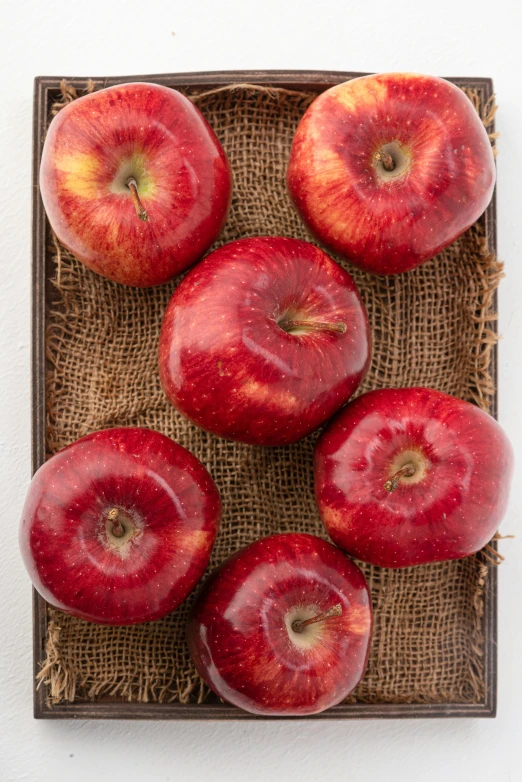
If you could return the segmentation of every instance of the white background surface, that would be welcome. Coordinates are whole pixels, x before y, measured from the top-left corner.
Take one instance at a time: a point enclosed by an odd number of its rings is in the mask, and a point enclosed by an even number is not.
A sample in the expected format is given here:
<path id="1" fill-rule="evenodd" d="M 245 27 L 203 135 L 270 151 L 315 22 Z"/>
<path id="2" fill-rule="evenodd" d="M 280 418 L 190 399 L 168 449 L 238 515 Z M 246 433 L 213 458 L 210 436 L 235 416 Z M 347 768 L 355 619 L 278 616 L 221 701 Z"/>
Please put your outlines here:
<path id="1" fill-rule="evenodd" d="M 500 572 L 500 676 L 499 715 L 496 720 L 233 723 L 226 724 L 41 722 L 32 719 L 31 620 L 30 586 L 17 551 L 17 521 L 30 477 L 30 200 L 32 80 L 35 75 L 91 76 L 200 70 L 289 68 L 373 71 L 411 70 L 447 76 L 492 76 L 499 106 L 498 213 L 499 252 L 508 276 L 500 291 L 500 412 L 518 455 L 522 452 L 522 418 L 520 408 L 522 323 L 522 241 L 521 196 L 522 156 L 521 5 L 513 0 L 424 2 L 361 0 L 267 0 L 253 4 L 247 0 L 174 2 L 170 0 L 11 1 L 0 0 L 0 235 L 2 274 L 0 288 L 0 406 L 1 512 L 0 585 L 3 607 L 0 617 L 0 778 L 1 782 L 82 780 L 178 780 L 249 780 L 397 780 L 501 781 L 521 780 L 522 698 L 522 542 L 519 461 L 510 510 L 501 530 L 518 534 L 501 547 L 507 558 Z"/>

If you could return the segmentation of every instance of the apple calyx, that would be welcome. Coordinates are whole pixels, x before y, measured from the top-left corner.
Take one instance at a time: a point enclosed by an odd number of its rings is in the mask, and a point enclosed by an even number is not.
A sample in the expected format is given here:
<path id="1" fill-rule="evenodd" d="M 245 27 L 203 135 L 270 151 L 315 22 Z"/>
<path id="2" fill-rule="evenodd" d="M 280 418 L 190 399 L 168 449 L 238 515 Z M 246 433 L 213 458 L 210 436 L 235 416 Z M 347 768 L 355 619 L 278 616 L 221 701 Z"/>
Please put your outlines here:
<path id="1" fill-rule="evenodd" d="M 318 332 L 325 331 L 343 334 L 347 329 L 345 322 L 335 322 L 331 323 L 325 322 L 311 321 L 288 319 L 283 319 L 277 323 L 283 331 L 292 334 L 298 331 L 305 331 Z"/>
<path id="2" fill-rule="evenodd" d="M 395 168 L 395 162 L 391 154 L 388 151 L 382 150 L 375 153 L 374 160 L 382 164 L 385 171 L 392 172 Z"/>
<path id="3" fill-rule="evenodd" d="M 409 463 L 396 472 L 384 485 L 385 490 L 390 493 L 396 490 L 399 485 L 399 481 L 401 477 L 411 477 L 415 474 L 416 470 L 415 466 L 411 463 Z"/>
<path id="4" fill-rule="evenodd" d="M 140 220 L 144 221 L 148 221 L 149 217 L 147 212 L 143 206 L 140 200 L 137 187 L 137 183 L 134 177 L 129 177 L 125 184 L 129 188 L 131 196 L 132 201 L 136 211 L 136 213 Z"/>
<path id="5" fill-rule="evenodd" d="M 291 625 L 293 632 L 300 633 L 308 626 L 330 618 L 340 616 L 342 613 L 342 605 L 338 603 L 328 610 L 306 620 L 294 620 Z"/>
<path id="6" fill-rule="evenodd" d="M 107 520 L 113 523 L 111 531 L 115 537 L 120 538 L 125 534 L 125 527 L 121 524 L 120 515 L 118 509 L 112 508 L 107 514 Z"/>

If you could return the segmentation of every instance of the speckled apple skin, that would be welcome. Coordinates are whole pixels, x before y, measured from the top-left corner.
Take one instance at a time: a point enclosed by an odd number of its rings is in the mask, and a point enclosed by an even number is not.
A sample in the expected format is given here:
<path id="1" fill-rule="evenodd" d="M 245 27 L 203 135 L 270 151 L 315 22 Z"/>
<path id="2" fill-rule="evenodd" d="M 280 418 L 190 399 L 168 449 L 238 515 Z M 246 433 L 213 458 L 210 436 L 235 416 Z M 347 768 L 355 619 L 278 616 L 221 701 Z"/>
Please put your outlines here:
<path id="1" fill-rule="evenodd" d="M 364 674 L 369 653 L 372 625 L 371 599 L 366 581 L 360 569 L 337 548 L 315 536 L 296 533 L 277 535 L 259 540 L 237 552 L 211 574 L 198 597 L 189 618 L 187 637 L 193 661 L 199 673 L 213 691 L 225 700 L 253 714 L 269 716 L 302 716 L 318 713 L 344 700 L 356 686 Z M 309 647 L 298 646 L 291 639 L 291 619 L 300 615 L 303 606 L 314 606 L 317 613 L 326 611 L 336 604 L 342 604 L 342 614 L 306 628 L 313 633 Z"/>
<path id="2" fill-rule="evenodd" d="M 218 491 L 206 469 L 192 454 L 165 436 L 151 430 L 139 428 L 115 428 L 90 434 L 55 454 L 36 473 L 31 483 L 23 511 L 20 529 L 20 546 L 24 562 L 36 589 L 52 605 L 68 613 L 98 623 L 120 625 L 159 619 L 176 608 L 195 586 L 207 566 L 220 521 L 221 507 Z M 135 518 L 141 533 L 132 540 L 124 558 L 107 544 L 104 517 L 113 506 Z"/>
<path id="3" fill-rule="evenodd" d="M 195 424 L 222 437 L 257 445 L 281 445 L 297 441 L 320 426 L 353 394 L 367 371 L 370 359 L 370 333 L 366 312 L 351 276 L 318 248 L 308 243 L 283 237 L 256 237 L 230 243 L 215 251 L 187 275 L 174 293 L 165 313 L 159 344 L 159 365 L 162 385 L 171 403 Z M 347 328 L 344 334 L 328 332 L 287 333 L 277 323 L 290 313 L 295 317 L 324 322 L 344 322 Z"/>
<path id="4" fill-rule="evenodd" d="M 60 110 L 50 125 L 43 148 L 40 172 L 40 191 L 51 226 L 62 244 L 91 269 L 114 281 L 137 287 L 153 286 L 167 281 L 200 259 L 219 234 L 226 220 L 231 196 L 231 174 L 226 156 L 214 133 L 198 109 L 178 91 L 154 84 L 132 83 L 110 87 L 79 98 Z M 129 191 L 113 190 L 122 168 L 136 178 L 141 201 L 149 216 L 147 223 L 138 218 Z"/>
<path id="5" fill-rule="evenodd" d="M 287 175 L 289 192 L 304 222 L 326 246 L 340 253 L 365 270 L 378 274 L 396 274 L 412 269 L 435 255 L 452 242 L 477 220 L 491 200 L 496 177 L 493 153 L 486 131 L 471 102 L 458 87 L 441 78 L 409 73 L 389 73 L 358 78 L 328 89 L 312 103 L 298 126 L 292 146 Z M 397 141 L 411 158 L 407 175 L 384 182 L 377 176 L 374 157 L 382 145 Z"/>
<path id="6" fill-rule="evenodd" d="M 406 388 L 371 391 L 354 400 L 332 421 L 316 445 L 314 461 L 316 499 L 322 520 L 332 540 L 352 556 L 377 566 L 397 568 L 465 557 L 479 551 L 495 534 L 506 510 L 513 469 L 513 450 L 500 425 L 488 414 L 472 404 L 428 388 Z M 387 492 L 383 486 L 394 474 L 392 465 L 400 454 L 410 450 L 419 451 L 428 462 L 424 478 L 415 484 L 402 480 L 395 491 Z"/>

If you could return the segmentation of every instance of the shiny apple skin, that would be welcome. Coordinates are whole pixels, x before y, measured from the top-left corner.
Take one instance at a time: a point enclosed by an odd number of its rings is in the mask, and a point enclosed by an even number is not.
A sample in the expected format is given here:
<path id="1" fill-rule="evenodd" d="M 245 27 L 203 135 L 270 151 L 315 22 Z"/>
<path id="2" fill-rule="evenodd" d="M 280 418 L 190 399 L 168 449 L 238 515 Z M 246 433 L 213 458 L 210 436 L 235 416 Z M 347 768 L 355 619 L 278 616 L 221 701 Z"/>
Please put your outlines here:
<path id="1" fill-rule="evenodd" d="M 161 382 L 171 403 L 190 420 L 199 426 L 222 437 L 256 445 L 281 445 L 297 441 L 320 426 L 353 394 L 367 371 L 370 358 L 370 333 L 366 312 L 351 276 L 318 248 L 308 243 L 283 237 L 256 237 L 230 243 L 215 251 L 187 275 L 174 293 L 166 311 L 160 336 L 159 361 Z M 277 323 L 290 312 L 312 321 L 346 323 L 346 333 L 318 332 L 293 334 L 283 330 Z"/>
<path id="2" fill-rule="evenodd" d="M 502 428 L 491 416 L 474 405 L 426 387 L 371 391 L 354 400 L 332 421 L 317 443 L 314 458 L 316 500 L 322 520 L 332 540 L 353 557 L 378 566 L 397 568 L 465 557 L 479 551 L 495 534 L 506 510 L 513 469 L 512 448 Z M 401 478 L 395 491 L 387 492 L 384 485 L 407 458 L 410 452 L 424 464 L 415 478 Z"/>
<path id="3" fill-rule="evenodd" d="M 38 592 L 52 605 L 75 616 L 102 624 L 123 625 L 159 619 L 174 610 L 196 585 L 206 568 L 219 526 L 221 507 L 219 494 L 208 472 L 192 454 L 165 436 L 151 430 L 139 428 L 114 428 L 90 434 L 55 454 L 36 472 L 29 489 L 20 525 L 20 547 L 25 565 Z M 110 544 L 106 529 L 106 514 L 113 506 L 134 520 L 137 531 L 124 551 Z"/>
<path id="4" fill-rule="evenodd" d="M 62 244 L 94 271 L 116 282 L 139 287 L 158 285 L 170 279 L 200 259 L 220 233 L 226 220 L 231 196 L 231 174 L 226 156 L 214 133 L 198 109 L 178 91 L 154 84 L 132 83 L 110 87 L 79 98 L 62 109 L 52 121 L 43 148 L 40 173 L 40 191 L 51 226 Z M 124 181 L 130 176 L 135 176 L 141 201 L 149 216 L 146 222 L 139 219 Z"/>
<path id="5" fill-rule="evenodd" d="M 391 73 L 362 77 L 334 86 L 317 97 L 300 122 L 292 145 L 287 176 L 289 192 L 300 215 L 311 231 L 329 248 L 340 253 L 364 270 L 378 274 L 395 274 L 410 270 L 434 256 L 451 243 L 479 218 L 491 200 L 496 177 L 493 151 L 485 129 L 469 99 L 458 87 L 441 78 L 409 73 Z M 374 156 L 383 146 L 395 141 L 410 157 L 404 175 L 384 181 L 379 175 Z"/>
<path id="6" fill-rule="evenodd" d="M 187 634 L 192 659 L 199 673 L 211 689 L 224 700 L 253 714 L 268 716 L 302 716 L 318 713 L 344 700 L 361 680 L 366 667 L 370 646 L 372 623 L 371 599 L 366 581 L 360 569 L 336 547 L 312 535 L 292 533 L 271 536 L 257 541 L 237 552 L 211 574 L 197 598 L 189 619 Z M 329 609 L 338 604 L 342 605 L 342 614 L 311 626 L 298 635 L 290 628 L 294 619 L 306 618 Z"/>

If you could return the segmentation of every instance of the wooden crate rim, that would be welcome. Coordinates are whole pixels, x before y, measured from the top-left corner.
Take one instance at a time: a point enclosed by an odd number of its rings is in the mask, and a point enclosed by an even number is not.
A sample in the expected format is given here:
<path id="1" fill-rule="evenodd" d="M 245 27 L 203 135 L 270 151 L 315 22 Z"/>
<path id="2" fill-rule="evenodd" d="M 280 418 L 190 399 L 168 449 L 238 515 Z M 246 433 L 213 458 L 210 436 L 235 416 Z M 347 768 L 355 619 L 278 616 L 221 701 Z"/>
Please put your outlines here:
<path id="1" fill-rule="evenodd" d="M 34 81 L 32 185 L 32 299 L 31 320 L 32 342 L 32 469 L 33 473 L 45 462 L 46 410 L 45 387 L 45 356 L 46 304 L 49 288 L 46 272 L 46 217 L 39 193 L 38 176 L 42 143 L 46 130 L 50 95 L 58 90 L 63 77 L 39 76 Z M 33 588 L 33 651 L 34 717 L 49 719 L 242 720 L 264 720 L 225 703 L 182 704 L 178 703 L 160 704 L 104 701 L 63 703 L 48 706 L 45 686 L 37 687 L 36 677 L 45 659 L 45 642 L 47 635 L 47 612 L 45 600 Z M 497 605 L 498 579 L 497 570 L 493 567 L 489 571 L 484 593 L 484 631 L 485 635 L 484 664 L 486 696 L 482 704 L 451 703 L 429 704 L 418 703 L 340 704 L 320 714 L 301 719 L 358 719 L 458 717 L 495 717 L 497 698 Z M 337 83 L 367 74 L 358 72 L 306 70 L 240 71 L 196 72 L 92 78 L 97 87 L 137 81 L 152 82 L 174 87 L 208 87 L 239 83 L 281 86 L 285 88 L 319 92 Z M 459 86 L 473 87 L 481 90 L 485 102 L 493 96 L 493 81 L 487 77 L 445 77 Z M 486 232 L 491 252 L 496 252 L 496 190 L 485 214 Z M 495 389 L 491 412 L 496 418 L 498 413 L 497 372 L 497 349 L 494 345 L 491 368 Z M 89 78 L 71 77 L 66 80 L 78 90 L 86 89 Z M 497 312 L 497 297 L 495 293 L 494 307 Z"/>

